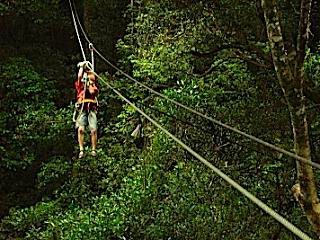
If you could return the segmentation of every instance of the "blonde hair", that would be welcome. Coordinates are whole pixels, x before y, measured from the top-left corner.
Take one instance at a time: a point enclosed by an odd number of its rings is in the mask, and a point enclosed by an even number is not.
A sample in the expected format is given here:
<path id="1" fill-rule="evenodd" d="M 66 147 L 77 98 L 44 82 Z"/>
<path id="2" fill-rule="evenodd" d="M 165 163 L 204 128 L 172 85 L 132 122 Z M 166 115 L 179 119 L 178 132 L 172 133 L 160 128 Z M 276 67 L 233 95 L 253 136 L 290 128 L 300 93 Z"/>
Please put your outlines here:
<path id="1" fill-rule="evenodd" d="M 87 72 L 86 70 L 87 75 L 90 80 L 95 81 L 96 79 L 96 77 L 93 71 L 92 70 L 88 70 Z"/>

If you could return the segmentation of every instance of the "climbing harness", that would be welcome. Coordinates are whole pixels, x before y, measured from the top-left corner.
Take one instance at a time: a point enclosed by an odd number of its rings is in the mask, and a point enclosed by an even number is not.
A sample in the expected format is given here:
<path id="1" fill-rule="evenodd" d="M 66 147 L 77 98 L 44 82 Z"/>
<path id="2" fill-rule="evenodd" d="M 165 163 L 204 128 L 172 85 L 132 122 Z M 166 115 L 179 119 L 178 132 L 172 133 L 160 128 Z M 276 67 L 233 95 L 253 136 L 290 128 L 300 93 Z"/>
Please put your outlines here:
<path id="1" fill-rule="evenodd" d="M 75 102 L 75 106 L 73 116 L 73 122 L 77 122 L 82 114 L 83 111 L 86 104 L 86 110 L 90 110 L 91 106 L 91 103 L 96 109 L 94 110 L 97 110 L 98 106 L 98 101 L 96 96 L 95 99 L 87 98 L 86 99 L 87 90 L 91 87 L 95 87 L 95 83 L 91 80 L 88 77 L 87 72 L 84 72 L 83 75 L 82 79 L 79 81 L 78 79 L 78 84 L 79 86 L 82 82 L 83 88 L 84 89 L 79 91 L 81 92 L 77 94 L 83 96 L 80 96 L 80 101 Z M 78 117 L 76 117 L 76 116 L 78 112 Z M 92 63 L 91 66 L 93 66 Z M 79 97 L 78 95 L 77 98 Z"/>

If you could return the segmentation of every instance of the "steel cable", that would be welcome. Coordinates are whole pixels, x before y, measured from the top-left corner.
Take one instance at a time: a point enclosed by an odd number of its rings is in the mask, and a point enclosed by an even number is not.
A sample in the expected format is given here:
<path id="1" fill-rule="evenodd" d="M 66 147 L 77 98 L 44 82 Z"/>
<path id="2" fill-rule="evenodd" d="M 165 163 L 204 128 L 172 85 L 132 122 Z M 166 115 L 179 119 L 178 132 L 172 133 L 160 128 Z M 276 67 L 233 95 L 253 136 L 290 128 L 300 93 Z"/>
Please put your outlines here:
<path id="1" fill-rule="evenodd" d="M 159 96 L 168 101 L 189 111 L 210 121 L 219 126 L 234 132 L 240 135 L 250 139 L 264 146 L 286 155 L 292 158 L 301 162 L 312 166 L 320 170 L 320 164 L 313 162 L 310 160 L 302 157 L 291 152 L 276 146 L 252 135 L 246 133 L 240 130 L 223 123 L 204 114 L 185 105 L 170 98 L 163 94 L 162 94 L 146 85 L 140 82 L 129 75 L 113 64 L 100 53 L 96 48 L 92 46 L 92 49 L 97 53 L 99 57 L 103 60 L 110 66 L 128 78 L 142 87 Z M 91 43 L 86 33 L 82 27 L 78 17 L 77 20 L 80 27 L 81 28 L 86 39 L 89 44 Z M 77 12 L 75 15 L 78 16 Z"/>
<path id="2" fill-rule="evenodd" d="M 118 91 L 108 83 L 105 79 L 101 77 L 91 68 L 94 74 L 108 87 L 114 92 L 123 100 L 131 106 L 138 112 L 142 115 L 182 147 L 212 170 L 223 179 L 253 202 L 264 211 L 275 219 L 293 233 L 297 236 L 304 240 L 312 240 L 309 236 L 303 232 L 264 203 L 229 177 L 223 173 L 220 169 L 217 168 L 188 146 L 182 142 L 182 141 L 172 134 L 134 104 L 126 98 Z M 240 134 L 245 136 L 250 137 L 262 143 L 266 144 L 265 142 L 250 135 L 244 133 L 239 130 L 233 128 L 196 111 L 180 103 L 175 101 L 160 93 L 159 93 L 145 85 L 134 79 L 112 64 L 112 66 L 125 75 L 139 84 L 144 85 L 147 89 L 168 100 L 186 109 L 212 121 L 217 124 L 224 127 L 239 133 Z M 75 19 L 72 6 L 70 0 L 69 1 L 70 5 L 73 19 L 79 42 L 85 60 L 85 56 L 75 22 Z M 104 58 L 94 47 L 93 49 L 97 52 L 99 56 Z M 274 145 L 267 143 L 269 147 Z M 296 157 L 293 153 L 288 152 L 287 155 L 289 153 Z M 105 60 L 111 64 L 106 58 Z M 279 151 L 280 148 L 276 147 Z M 303 158 L 303 160 L 309 161 Z M 286 152 L 285 150 L 281 149 Z"/>
<path id="3" fill-rule="evenodd" d="M 82 44 L 78 30 L 77 23 L 75 17 L 74 10 L 73 12 L 73 7 L 71 1 L 72 0 L 69 0 L 69 3 L 71 11 L 73 22 L 76 33 L 78 40 L 81 50 L 84 61 L 86 61 L 86 58 L 84 50 Z M 81 26 L 82 31 L 83 30 L 81 24 L 78 25 Z"/>
<path id="4" fill-rule="evenodd" d="M 284 154 L 299 161 L 312 166 L 318 169 L 320 169 L 320 164 L 313 162 L 312 161 L 297 155 L 293 153 L 267 142 L 252 135 L 248 134 L 228 125 L 221 122 L 195 110 L 185 105 L 170 98 L 165 95 L 154 90 L 148 86 L 140 82 L 129 75 L 113 64 L 108 60 L 95 48 L 93 48 L 94 50 L 102 60 L 103 60 L 116 70 L 128 78 L 144 88 L 157 95 L 168 101 L 173 103 L 185 109 L 214 123 L 215 124 L 220 126 L 252 140 L 258 143 L 276 151 Z"/>
<path id="5" fill-rule="evenodd" d="M 179 139 L 162 126 L 139 108 L 136 105 L 126 98 L 103 78 L 95 72 L 93 71 L 96 77 L 97 77 L 109 88 L 115 93 L 124 101 L 132 107 L 143 116 L 147 119 L 154 125 L 167 135 L 196 158 L 212 170 L 223 179 L 232 186 L 263 210 L 272 217 L 280 223 L 290 231 L 300 238 L 304 240 L 311 240 L 311 238 L 290 222 L 272 209 L 240 185 L 220 170 L 205 159 L 199 154 L 193 150 Z"/>

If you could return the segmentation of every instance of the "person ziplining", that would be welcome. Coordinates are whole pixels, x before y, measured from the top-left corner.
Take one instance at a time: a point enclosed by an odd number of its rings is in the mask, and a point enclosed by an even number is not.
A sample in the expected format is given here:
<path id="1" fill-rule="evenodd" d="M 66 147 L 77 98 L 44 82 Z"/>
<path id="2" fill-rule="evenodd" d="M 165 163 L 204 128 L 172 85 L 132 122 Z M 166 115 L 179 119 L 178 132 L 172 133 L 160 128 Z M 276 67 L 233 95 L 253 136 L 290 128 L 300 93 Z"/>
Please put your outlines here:
<path id="1" fill-rule="evenodd" d="M 80 113 L 76 119 L 74 118 L 78 135 L 79 151 L 79 160 L 85 156 L 84 147 L 84 143 L 85 127 L 88 126 L 90 130 L 91 140 L 91 145 L 92 147 L 91 152 L 91 156 L 96 157 L 97 155 L 97 115 L 98 105 L 97 98 L 99 91 L 96 84 L 96 78 L 93 72 L 89 67 L 91 63 L 87 61 L 83 61 L 78 64 L 79 69 L 77 78 L 74 83 L 74 86 L 76 90 L 77 95 L 76 110 Z"/>

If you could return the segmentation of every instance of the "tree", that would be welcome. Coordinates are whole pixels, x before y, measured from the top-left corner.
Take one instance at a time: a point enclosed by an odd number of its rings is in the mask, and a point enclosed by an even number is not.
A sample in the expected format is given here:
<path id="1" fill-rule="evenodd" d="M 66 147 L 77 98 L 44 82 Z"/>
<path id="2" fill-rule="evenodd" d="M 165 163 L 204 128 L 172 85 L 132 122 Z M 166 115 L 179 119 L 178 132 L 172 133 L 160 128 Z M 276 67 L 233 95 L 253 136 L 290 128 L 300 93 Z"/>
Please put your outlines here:
<path id="1" fill-rule="evenodd" d="M 311 161 L 311 152 L 309 138 L 308 125 L 305 108 L 305 98 L 303 93 L 305 76 L 304 71 L 304 62 L 306 54 L 306 48 L 310 31 L 310 24 L 311 0 L 302 0 L 301 4 L 299 25 L 295 50 L 289 53 L 285 45 L 277 5 L 275 0 L 262 0 L 261 2 L 263 7 L 268 37 L 271 48 L 273 63 L 276 73 L 287 103 L 290 114 L 292 129 L 294 136 L 294 149 L 296 154 Z M 318 235 L 320 235 L 320 207 L 314 174 L 311 166 L 297 161 L 296 163 L 297 169 L 297 182 L 292 189 L 295 197 L 303 209 L 309 221 L 315 229 Z"/>

